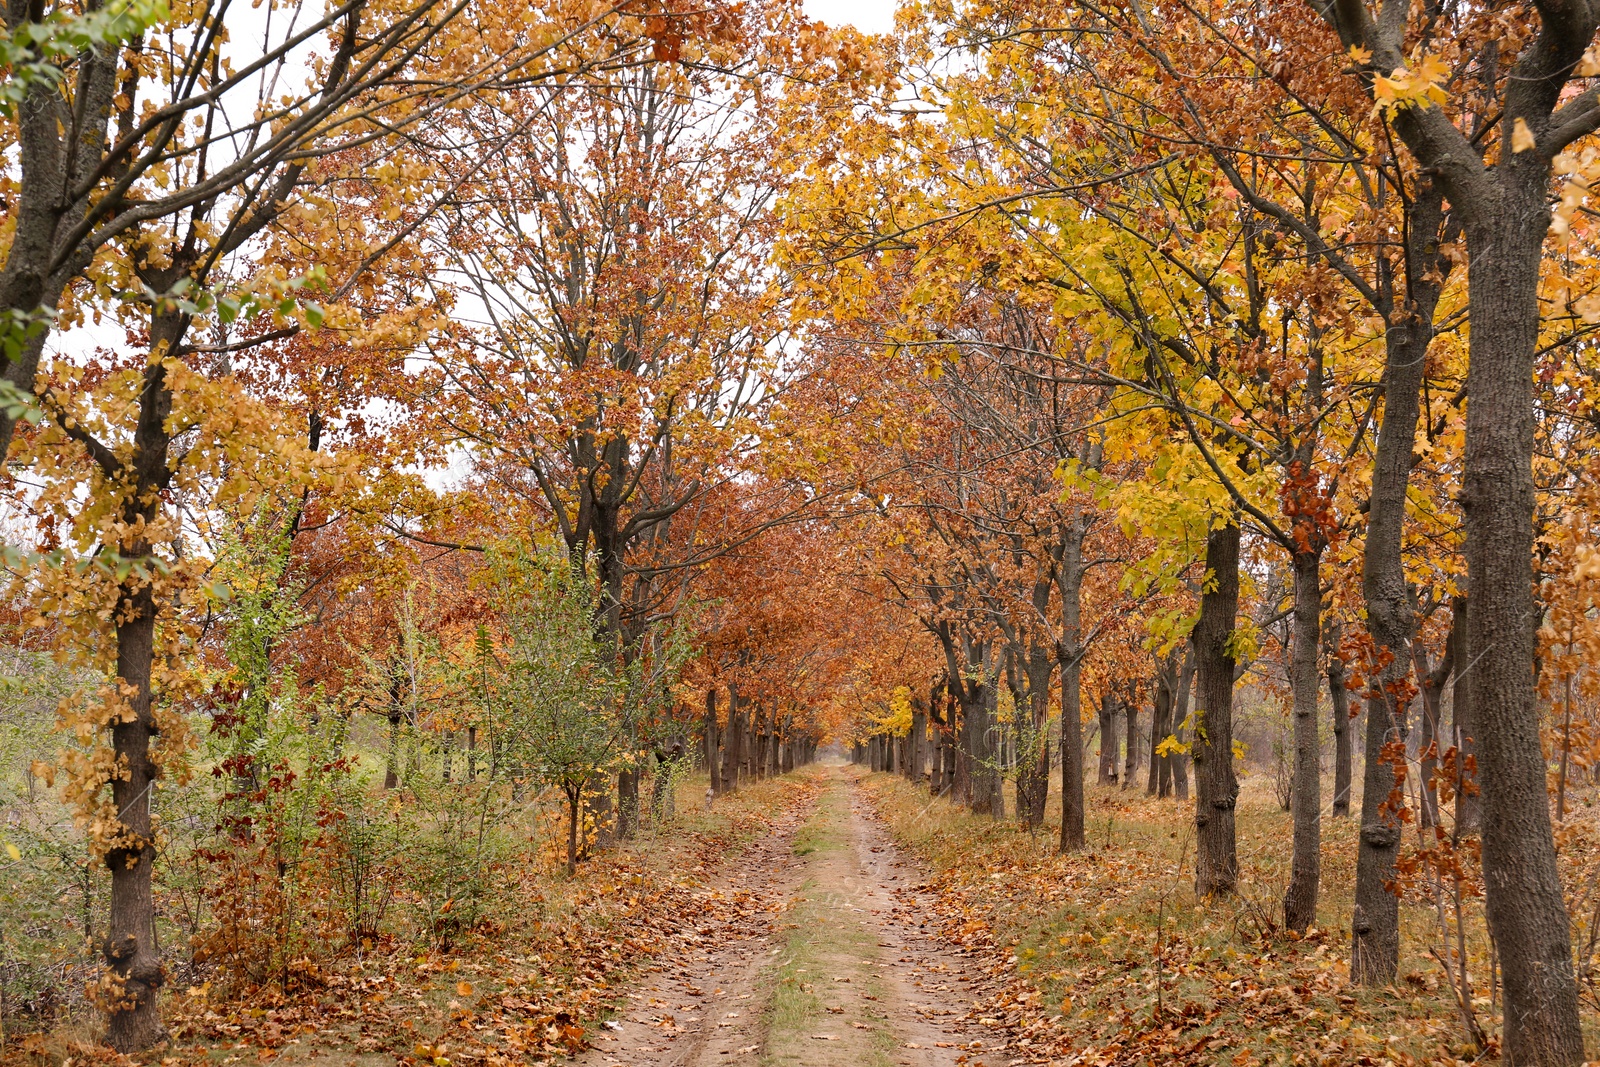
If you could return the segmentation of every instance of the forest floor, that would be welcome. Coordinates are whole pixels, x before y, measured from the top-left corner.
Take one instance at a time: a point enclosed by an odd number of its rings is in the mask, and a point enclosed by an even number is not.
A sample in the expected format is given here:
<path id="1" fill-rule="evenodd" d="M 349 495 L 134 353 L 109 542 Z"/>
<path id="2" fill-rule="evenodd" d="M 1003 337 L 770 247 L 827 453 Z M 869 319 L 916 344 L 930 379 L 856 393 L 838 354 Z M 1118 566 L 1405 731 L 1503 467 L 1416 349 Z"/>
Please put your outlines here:
<path id="1" fill-rule="evenodd" d="M 978 817 L 900 777 L 839 765 L 815 765 L 701 805 L 592 858 L 572 880 L 532 857 L 497 869 L 505 909 L 449 950 L 398 941 L 329 964 L 291 989 L 233 988 L 207 981 L 170 990 L 165 1013 L 172 1040 L 138 1060 L 149 1067 L 504 1067 L 575 1063 L 580 1067 L 923 1067 L 1138 1067 L 1142 1065 L 1461 1067 L 1495 1058 L 1498 999 L 1479 898 L 1465 901 L 1473 1014 L 1490 1035 L 1488 1055 L 1465 1044 L 1460 1011 L 1438 959 L 1443 906 L 1417 891 L 1403 898 L 1400 978 L 1381 990 L 1352 986 L 1347 964 L 1355 827 L 1351 818 L 1326 818 L 1319 925 L 1303 937 L 1284 932 L 1276 920 L 1288 866 L 1289 822 L 1263 783 L 1248 779 L 1238 807 L 1240 887 L 1233 899 L 1203 902 L 1193 896 L 1192 806 L 1111 787 L 1088 788 L 1089 848 L 1061 856 L 1052 831 L 1020 833 L 1014 821 Z M 0 1042 L 0 1067 L 133 1067 L 94 1043 L 93 1018 Z M 1559 833 L 1568 885 L 1600 886 L 1600 807 L 1571 814 Z M 1597 959 L 1593 897 L 1574 901 L 1575 937 Z M 1593 1048 L 1600 1040 L 1592 966 L 1585 964 L 1585 1026 Z M 705 779 L 683 783 L 683 802 L 702 794 Z M 1057 825 L 1060 801 L 1052 796 L 1045 826 Z"/>
<path id="2" fill-rule="evenodd" d="M 898 776 L 857 772 L 860 793 L 883 819 L 898 846 L 925 871 L 923 922 L 947 944 L 964 950 L 989 979 L 980 1014 L 1008 1028 L 1014 1061 L 1063 1067 L 1363 1065 L 1367 1067 L 1464 1067 L 1498 1059 L 1499 998 L 1480 897 L 1470 886 L 1460 916 L 1467 933 L 1471 1012 L 1490 1039 L 1486 1051 L 1465 1041 L 1462 1011 L 1435 953 L 1448 957 L 1455 917 L 1447 886 L 1437 893 L 1422 869 L 1400 900 L 1402 951 L 1397 981 L 1383 988 L 1351 984 L 1348 963 L 1356 820 L 1324 815 L 1321 894 L 1315 927 L 1300 936 L 1281 926 L 1281 901 L 1289 870 L 1291 825 L 1264 776 L 1246 777 L 1237 808 L 1240 882 L 1233 898 L 1201 901 L 1193 890 L 1193 805 L 1114 786 L 1086 787 L 1089 846 L 1070 856 L 1058 851 L 1059 799 L 1052 795 L 1043 833 L 1020 833 L 1014 821 L 974 816 Z M 1564 878 L 1573 891 L 1574 933 L 1584 991 L 1583 1023 L 1590 1049 L 1600 1045 L 1595 891 L 1600 880 L 1600 808 L 1572 810 L 1558 831 Z"/>
<path id="3" fill-rule="evenodd" d="M 762 853 L 775 841 L 791 839 L 814 808 L 821 782 L 809 773 L 755 783 L 707 809 L 697 802 L 705 783 L 683 782 L 676 819 L 643 829 L 637 838 L 598 852 L 570 879 L 550 860 L 546 828 L 525 825 L 526 849 L 486 873 L 495 885 L 495 900 L 478 924 L 449 946 L 418 944 L 408 938 L 387 936 L 364 951 L 338 951 L 296 966 L 293 983 L 243 981 L 215 968 L 169 984 L 162 1000 L 169 1040 L 136 1057 L 122 1057 L 99 1044 L 99 1014 L 75 1010 L 45 1030 L 0 1033 L 0 1067 L 262 1067 L 514 1067 L 561 1062 L 586 1049 L 628 985 L 707 945 L 740 942 L 747 932 L 765 931 L 782 906 L 743 874 L 763 868 Z"/>

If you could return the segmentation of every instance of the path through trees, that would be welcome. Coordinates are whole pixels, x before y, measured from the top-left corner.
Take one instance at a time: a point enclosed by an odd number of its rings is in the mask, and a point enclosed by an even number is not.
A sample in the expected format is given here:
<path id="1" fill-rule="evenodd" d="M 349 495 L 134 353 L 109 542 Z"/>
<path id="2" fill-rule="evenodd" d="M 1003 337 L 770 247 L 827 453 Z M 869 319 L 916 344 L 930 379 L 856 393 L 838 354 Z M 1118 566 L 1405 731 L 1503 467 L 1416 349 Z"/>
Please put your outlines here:
<path id="1" fill-rule="evenodd" d="M 853 773 L 832 765 L 821 770 L 825 785 L 810 810 L 792 818 L 731 865 L 729 890 L 747 890 L 756 903 L 736 921 L 703 928 L 697 950 L 666 959 L 627 995 L 627 1008 L 598 1032 L 597 1047 L 579 1062 L 587 1067 L 682 1067 L 743 1062 L 822 1067 L 889 1064 L 931 1067 L 982 1062 L 983 1043 L 995 1044 L 994 1035 L 966 1019 L 983 979 L 919 928 L 916 917 L 922 910 L 914 867 L 901 856 L 859 792 Z"/>

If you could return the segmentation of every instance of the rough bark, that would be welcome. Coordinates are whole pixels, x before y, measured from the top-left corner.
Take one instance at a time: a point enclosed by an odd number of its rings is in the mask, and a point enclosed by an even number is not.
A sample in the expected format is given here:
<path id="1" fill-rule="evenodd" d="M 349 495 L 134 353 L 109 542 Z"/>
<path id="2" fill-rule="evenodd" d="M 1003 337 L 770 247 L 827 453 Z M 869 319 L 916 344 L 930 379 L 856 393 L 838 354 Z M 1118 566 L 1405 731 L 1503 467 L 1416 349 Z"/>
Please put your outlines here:
<path id="1" fill-rule="evenodd" d="M 389 712 L 388 719 L 390 728 L 385 767 L 384 790 L 396 789 L 399 783 L 399 768 L 400 734 L 403 715 L 397 707 Z"/>
<path id="2" fill-rule="evenodd" d="M 1175 657 L 1168 655 L 1159 662 L 1153 685 L 1152 714 L 1148 775 L 1146 790 L 1147 796 L 1166 797 L 1171 790 L 1171 757 L 1161 754 L 1158 750 L 1163 740 L 1172 733 L 1172 707 L 1177 669 Z"/>
<path id="3" fill-rule="evenodd" d="M 112 797 L 121 825 L 118 839 L 105 855 L 111 878 L 108 933 L 101 949 L 111 976 L 121 987 L 108 1014 L 108 1040 L 115 1049 L 126 1051 L 148 1048 L 163 1036 L 158 994 L 165 978 L 156 936 L 152 876 L 155 846 L 151 808 L 158 770 L 149 747 L 158 732 L 154 715 L 152 677 L 159 606 L 150 580 L 131 574 L 121 585 L 115 628 L 118 679 L 129 693 L 130 713 L 112 726 L 112 744 L 123 772 L 111 782 Z M 172 401 L 162 364 L 152 363 L 144 373 L 131 455 L 118 466 L 129 483 L 120 518 L 129 528 L 142 531 L 159 516 L 160 495 L 171 479 L 166 457 L 171 443 L 168 424 Z M 181 337 L 186 320 L 158 313 L 152 320 L 152 351 L 169 353 Z M 128 559 L 148 559 L 153 547 L 140 533 L 117 548 Z"/>
<path id="4" fill-rule="evenodd" d="M 1421 697 L 1421 716 L 1419 746 L 1419 797 L 1421 808 L 1419 819 L 1422 827 L 1433 827 L 1441 823 L 1435 781 L 1440 753 L 1442 692 L 1453 671 L 1456 640 L 1453 634 L 1447 636 L 1444 652 L 1437 664 L 1430 664 L 1428 653 L 1419 640 L 1412 643 L 1413 664 Z"/>
<path id="5" fill-rule="evenodd" d="M 963 682 L 964 696 L 962 710 L 966 747 L 969 760 L 969 809 L 974 813 L 1003 817 L 1003 806 L 996 812 L 995 802 L 1000 783 L 1000 777 L 994 765 L 995 753 L 993 749 L 993 686 L 984 678 Z M 971 663 L 975 673 L 982 671 L 986 658 L 986 649 L 974 642 Z"/>
<path id="6" fill-rule="evenodd" d="M 1456 822 L 1462 834 L 1476 833 L 1479 827 L 1479 800 L 1477 775 L 1471 771 L 1476 762 L 1476 745 L 1473 721 L 1473 674 L 1471 662 L 1466 653 L 1466 645 L 1470 605 L 1467 597 L 1458 597 L 1453 603 L 1452 639 L 1456 646 L 1453 653 L 1455 667 L 1452 685 L 1451 710 L 1453 741 L 1457 751 L 1455 791 L 1456 795 Z"/>
<path id="7" fill-rule="evenodd" d="M 1050 748 L 1047 735 L 1051 669 L 1050 648 L 1042 641 L 1033 639 L 1028 650 L 1025 673 L 1028 687 L 1029 727 L 1026 737 L 1026 750 L 1022 755 L 1024 766 L 1017 779 L 1018 813 L 1024 829 L 1037 830 L 1043 823 L 1050 775 Z M 1035 584 L 1034 603 L 1036 614 L 1042 618 L 1048 607 L 1050 582 Z"/>
<path id="8" fill-rule="evenodd" d="M 1469 298 L 1472 314 L 1463 487 L 1469 591 L 1468 640 L 1482 803 L 1481 838 L 1487 912 L 1504 976 L 1507 1060 L 1514 1064 L 1570 1064 L 1584 1060 L 1568 915 L 1556 866 L 1534 680 L 1533 505 L 1533 366 L 1539 326 L 1537 291 L 1542 238 L 1548 223 L 1544 181 L 1522 181 L 1490 217 L 1468 222 Z"/>
<path id="9" fill-rule="evenodd" d="M 1534 373 L 1541 321 L 1538 300 L 1541 249 L 1550 225 L 1551 163 L 1556 154 L 1600 126 L 1595 91 L 1582 91 L 1562 102 L 1600 23 L 1600 5 L 1591 0 L 1536 0 L 1538 31 L 1517 49 L 1514 64 L 1491 89 L 1504 95 L 1458 120 L 1475 126 L 1483 113 L 1496 115 L 1498 139 L 1470 137 L 1443 107 L 1411 108 L 1395 115 L 1394 127 L 1424 173 L 1439 184 L 1462 219 L 1469 262 L 1468 297 L 1471 320 L 1462 491 L 1470 604 L 1463 672 L 1471 676 L 1473 721 L 1481 772 L 1481 839 L 1487 915 L 1505 979 L 1504 1058 L 1515 1066 L 1576 1064 L 1585 1060 L 1567 914 L 1556 866 L 1535 694 L 1533 625 Z M 1340 36 L 1341 52 L 1360 46 L 1376 73 L 1389 74 L 1405 65 L 1412 15 L 1401 7 L 1375 21 L 1364 5 L 1326 2 L 1312 5 Z M 1402 443 L 1407 463 L 1412 446 L 1409 434 Z"/>
<path id="10" fill-rule="evenodd" d="M 1402 832 L 1398 809 L 1403 802 L 1405 707 L 1408 697 L 1395 689 L 1406 680 L 1392 665 L 1381 673 L 1368 698 L 1361 825 L 1358 847 L 1356 892 L 1352 924 L 1352 978 L 1367 985 L 1384 985 L 1393 980 L 1397 969 L 1399 949 L 1398 900 L 1388 888 Z"/>
<path id="11" fill-rule="evenodd" d="M 1062 705 L 1060 745 L 1062 812 L 1060 847 L 1062 852 L 1080 851 L 1086 844 L 1083 784 L 1083 756 L 1081 682 L 1082 643 L 1081 620 L 1081 593 L 1083 577 L 1083 545 L 1087 530 L 1087 521 L 1079 518 L 1063 525 L 1061 540 L 1056 553 L 1056 579 L 1061 601 L 1061 634 L 1057 650 L 1061 681 Z"/>
<path id="12" fill-rule="evenodd" d="M 56 308 L 69 282 L 92 262 L 93 247 L 74 246 L 71 236 L 86 217 L 92 198 L 102 194 L 102 184 L 88 179 L 101 167 L 107 149 L 118 77 L 119 47 L 86 51 L 65 68 L 63 80 L 35 83 L 16 109 L 19 184 L 14 195 L 15 213 L 12 238 L 0 276 L 0 309 L 27 313 Z M 27 395 L 33 392 L 39 361 L 49 335 L 48 324 L 43 322 L 3 370 L 3 377 Z M 36 20 L 41 7 L 10 3 L 5 23 L 13 33 L 25 22 Z M 8 450 L 16 423 L 0 411 L 0 457 Z"/>
<path id="13" fill-rule="evenodd" d="M 1403 747 L 1409 687 L 1410 642 L 1414 627 L 1413 609 L 1402 560 L 1402 532 L 1427 345 L 1431 332 L 1431 313 L 1425 320 L 1413 315 L 1388 331 L 1383 387 L 1385 404 L 1375 454 L 1363 566 L 1363 586 L 1368 630 L 1379 658 L 1377 677 L 1368 694 L 1368 714 L 1364 753 L 1363 798 L 1357 862 L 1356 894 L 1352 922 L 1351 978 L 1369 985 L 1386 985 L 1394 979 L 1399 959 L 1398 903 L 1388 888 L 1402 828 L 1395 799 L 1402 795 L 1395 776 L 1404 774 Z"/>
<path id="14" fill-rule="evenodd" d="M 1172 735 L 1179 744 L 1185 744 L 1186 726 L 1197 669 L 1192 640 L 1186 643 L 1184 660 L 1180 674 L 1174 705 Z M 1180 801 L 1189 800 L 1189 770 L 1191 758 L 1183 754 L 1177 754 L 1172 757 L 1173 788 L 1174 796 Z"/>
<path id="15" fill-rule="evenodd" d="M 1347 684 L 1347 668 L 1338 653 L 1339 629 L 1335 626 L 1330 628 L 1327 644 L 1332 651 L 1327 660 L 1326 673 L 1332 711 L 1332 728 L 1334 736 L 1334 781 L 1331 811 L 1335 817 L 1349 816 L 1353 761 L 1349 691 Z"/>
<path id="16" fill-rule="evenodd" d="M 618 783 L 617 792 L 618 798 L 616 836 L 620 839 L 631 839 L 638 833 L 640 818 L 640 772 L 636 769 L 626 769 L 618 773 Z"/>
<path id="17" fill-rule="evenodd" d="M 1191 753 L 1196 775 L 1196 893 L 1203 898 L 1232 894 L 1237 880 L 1235 809 L 1238 791 L 1232 752 L 1232 704 L 1235 662 L 1229 648 L 1238 610 L 1240 527 L 1233 521 L 1208 533 L 1206 554 L 1207 580 L 1193 637 L 1198 678 L 1197 704 Z"/>
<path id="18" fill-rule="evenodd" d="M 1125 763 L 1121 786 L 1126 789 L 1133 786 L 1137 771 L 1140 735 L 1138 726 L 1139 718 L 1137 698 L 1130 692 L 1129 696 L 1120 702 L 1125 718 Z"/>
<path id="19" fill-rule="evenodd" d="M 1291 658 L 1291 684 L 1293 695 L 1294 765 L 1291 804 L 1293 823 L 1293 848 L 1290 879 L 1284 901 L 1285 927 L 1302 934 L 1315 921 L 1320 877 L 1321 840 L 1320 749 L 1318 724 L 1320 609 L 1320 551 L 1300 551 L 1294 558 L 1293 646 Z"/>
<path id="20" fill-rule="evenodd" d="M 713 796 L 722 794 L 725 790 L 721 776 L 720 759 L 719 728 L 717 708 L 717 689 L 713 687 L 707 690 L 703 732 L 706 764 L 708 769 L 709 783 Z"/>
<path id="21" fill-rule="evenodd" d="M 109 1014 L 108 1040 L 117 1049 L 143 1049 L 161 1039 L 162 1027 L 158 998 L 164 977 L 156 935 L 151 873 L 155 849 L 151 815 L 151 793 L 157 773 L 148 748 L 155 731 L 150 680 L 153 663 L 156 605 L 148 582 L 138 582 L 138 588 L 124 593 L 119 611 L 123 619 L 116 627 L 118 678 L 136 687 L 131 702 L 132 719 L 113 726 L 113 744 L 125 771 L 112 785 L 113 799 L 121 818 L 123 843 L 106 854 L 111 877 L 111 897 L 108 934 L 103 946 L 105 962 L 122 986 L 116 1007 Z"/>

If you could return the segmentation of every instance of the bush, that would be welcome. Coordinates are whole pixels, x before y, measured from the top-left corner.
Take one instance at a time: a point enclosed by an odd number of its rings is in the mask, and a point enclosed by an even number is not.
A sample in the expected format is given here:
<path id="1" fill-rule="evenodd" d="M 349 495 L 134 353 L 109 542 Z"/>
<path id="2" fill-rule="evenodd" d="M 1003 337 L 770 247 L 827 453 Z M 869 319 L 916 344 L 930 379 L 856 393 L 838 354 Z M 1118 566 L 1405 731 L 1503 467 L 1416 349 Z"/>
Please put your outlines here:
<path id="1" fill-rule="evenodd" d="M 513 854 L 515 841 L 505 828 L 513 811 L 505 786 L 491 779 L 475 782 L 439 782 L 421 775 L 412 785 L 404 809 L 408 827 L 399 859 L 407 898 L 419 938 L 439 950 L 451 949 L 463 933 L 477 926 L 485 915 L 498 881 L 494 876 Z"/>

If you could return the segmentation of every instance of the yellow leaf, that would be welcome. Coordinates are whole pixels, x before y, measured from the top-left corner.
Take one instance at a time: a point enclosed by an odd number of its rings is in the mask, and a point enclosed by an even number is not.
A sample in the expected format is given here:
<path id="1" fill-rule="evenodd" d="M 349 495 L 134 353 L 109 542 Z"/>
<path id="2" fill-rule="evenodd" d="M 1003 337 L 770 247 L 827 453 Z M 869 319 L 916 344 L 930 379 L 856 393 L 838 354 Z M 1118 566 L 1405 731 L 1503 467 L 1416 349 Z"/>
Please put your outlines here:
<path id="1" fill-rule="evenodd" d="M 461 981 L 457 983 L 456 990 L 459 996 L 464 997 L 470 997 L 473 993 L 473 987 L 468 981 Z"/>
<path id="2" fill-rule="evenodd" d="M 6 852 L 13 861 L 18 861 L 22 858 L 20 851 L 16 845 L 8 842 L 5 847 Z"/>
<path id="3" fill-rule="evenodd" d="M 1370 62 L 1372 55 L 1371 50 L 1362 47 L 1358 45 L 1351 45 L 1349 49 L 1348 54 L 1353 62 L 1364 65 Z"/>
<path id="4" fill-rule="evenodd" d="M 1517 117 L 1514 123 L 1512 141 L 1513 153 L 1519 153 L 1536 149 L 1536 142 L 1534 136 L 1523 118 Z"/>
<path id="5" fill-rule="evenodd" d="M 1450 73 L 1449 68 L 1444 61 L 1436 56 L 1427 56 L 1421 63 L 1418 69 L 1418 74 L 1421 78 L 1430 83 L 1438 83 L 1444 81 Z"/>
<path id="6" fill-rule="evenodd" d="M 1600 74 L 1600 56 L 1592 46 L 1584 54 L 1577 71 L 1579 77 L 1589 77 Z"/>

